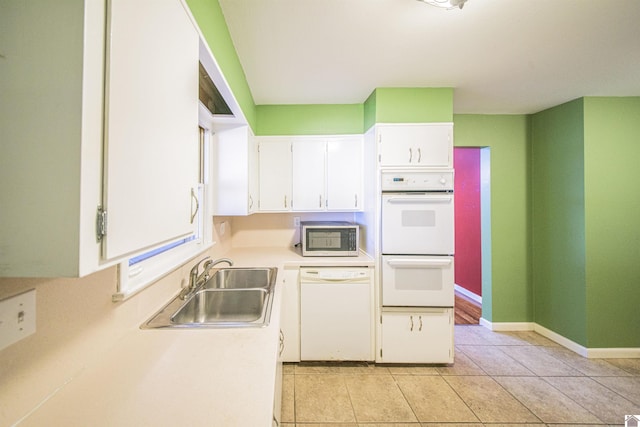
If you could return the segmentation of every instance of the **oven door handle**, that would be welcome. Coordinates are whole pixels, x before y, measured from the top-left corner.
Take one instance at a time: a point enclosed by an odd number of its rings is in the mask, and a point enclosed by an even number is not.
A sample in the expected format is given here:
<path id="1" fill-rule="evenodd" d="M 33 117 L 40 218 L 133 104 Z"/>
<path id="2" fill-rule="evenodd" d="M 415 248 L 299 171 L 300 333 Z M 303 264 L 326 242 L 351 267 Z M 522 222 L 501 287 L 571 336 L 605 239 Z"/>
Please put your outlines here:
<path id="1" fill-rule="evenodd" d="M 451 260 L 432 260 L 410 259 L 392 259 L 387 261 L 388 265 L 392 267 L 401 268 L 437 268 L 450 266 L 452 262 Z"/>
<path id="2" fill-rule="evenodd" d="M 452 197 L 435 196 L 435 197 L 406 198 L 398 197 L 394 197 L 386 199 L 387 202 L 393 204 L 413 204 L 438 203 L 449 203 L 452 201 Z"/>

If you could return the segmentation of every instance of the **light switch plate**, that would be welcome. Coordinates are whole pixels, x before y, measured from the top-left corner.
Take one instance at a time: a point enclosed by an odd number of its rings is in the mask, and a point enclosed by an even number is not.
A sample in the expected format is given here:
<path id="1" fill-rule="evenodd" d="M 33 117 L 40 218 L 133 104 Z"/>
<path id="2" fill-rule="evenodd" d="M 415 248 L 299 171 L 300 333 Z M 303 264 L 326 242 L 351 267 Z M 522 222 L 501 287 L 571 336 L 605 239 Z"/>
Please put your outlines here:
<path id="1" fill-rule="evenodd" d="M 20 294 L 1 300 L 0 301 L 0 350 L 1 350 L 16 342 L 36 332 L 36 292 L 34 288 Z"/>

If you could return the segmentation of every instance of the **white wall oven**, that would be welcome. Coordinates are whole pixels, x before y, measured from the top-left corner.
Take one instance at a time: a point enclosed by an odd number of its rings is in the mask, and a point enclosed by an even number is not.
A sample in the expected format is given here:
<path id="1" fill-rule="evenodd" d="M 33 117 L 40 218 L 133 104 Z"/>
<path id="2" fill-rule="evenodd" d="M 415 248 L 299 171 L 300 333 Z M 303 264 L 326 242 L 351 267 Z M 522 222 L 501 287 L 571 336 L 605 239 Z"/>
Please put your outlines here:
<path id="1" fill-rule="evenodd" d="M 453 307 L 454 297 L 454 270 L 453 265 L 454 243 L 454 215 L 453 170 L 383 170 L 381 174 L 382 186 L 381 231 L 382 267 L 382 305 L 386 307 Z"/>

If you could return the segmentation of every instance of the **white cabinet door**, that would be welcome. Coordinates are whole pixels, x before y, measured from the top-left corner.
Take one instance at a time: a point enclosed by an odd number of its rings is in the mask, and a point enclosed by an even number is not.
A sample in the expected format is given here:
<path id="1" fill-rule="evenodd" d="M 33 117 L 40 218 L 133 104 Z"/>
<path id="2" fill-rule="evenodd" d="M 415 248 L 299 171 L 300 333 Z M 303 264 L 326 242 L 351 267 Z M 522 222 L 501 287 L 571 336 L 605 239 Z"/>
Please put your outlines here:
<path id="1" fill-rule="evenodd" d="M 379 161 L 382 166 L 398 166 L 451 168 L 453 164 L 453 125 L 449 123 L 429 123 L 427 124 L 388 124 L 378 125 L 378 145 Z"/>
<path id="2" fill-rule="evenodd" d="M 290 138 L 270 137 L 260 137 L 258 140 L 259 162 L 259 211 L 291 211 L 291 185 L 292 181 L 291 142 Z"/>
<path id="3" fill-rule="evenodd" d="M 247 125 L 234 128 L 226 129 L 216 132 L 213 152 L 213 168 L 214 204 L 213 209 L 214 215 L 247 215 L 253 213 L 257 206 L 257 176 L 258 172 L 257 161 L 257 150 L 252 132 Z"/>
<path id="4" fill-rule="evenodd" d="M 82 277 L 99 269 L 100 245 L 96 240 L 96 209 L 101 202 L 104 75 L 105 20 L 106 0 L 71 2 L 1 2 L 0 11 L 0 79 L 0 277 Z M 64 17 L 63 22 L 53 17 Z"/>
<path id="5" fill-rule="evenodd" d="M 327 143 L 327 209 L 333 211 L 344 210 L 348 211 L 363 210 L 363 185 L 364 181 L 363 168 L 363 146 L 364 142 L 362 136 L 355 136 L 351 137 L 339 137 L 329 139 Z"/>
<path id="6" fill-rule="evenodd" d="M 292 183 L 293 187 L 292 196 L 292 208 L 296 211 L 317 211 L 326 209 L 325 182 L 325 172 L 326 142 L 324 139 L 308 138 L 300 138 L 293 141 L 292 146 L 292 168 L 293 172 L 292 177 Z"/>
<path id="7" fill-rule="evenodd" d="M 285 268 L 282 270 L 283 278 L 281 284 L 283 287 L 283 296 L 281 313 L 281 328 L 284 339 L 283 349 L 281 357 L 284 362 L 300 362 L 300 318 L 299 277 L 299 268 Z"/>
<path id="8" fill-rule="evenodd" d="M 380 355 L 380 363 L 453 363 L 453 308 L 434 308 L 411 312 L 382 312 Z"/>
<path id="9" fill-rule="evenodd" d="M 177 0 L 111 0 L 108 9 L 109 40 L 107 58 L 105 168 L 105 206 L 108 213 L 108 225 L 105 247 L 105 258 L 114 258 L 191 233 L 193 229 L 192 218 L 195 202 L 191 195 L 198 182 L 198 74 L 199 36 L 181 2 Z"/>

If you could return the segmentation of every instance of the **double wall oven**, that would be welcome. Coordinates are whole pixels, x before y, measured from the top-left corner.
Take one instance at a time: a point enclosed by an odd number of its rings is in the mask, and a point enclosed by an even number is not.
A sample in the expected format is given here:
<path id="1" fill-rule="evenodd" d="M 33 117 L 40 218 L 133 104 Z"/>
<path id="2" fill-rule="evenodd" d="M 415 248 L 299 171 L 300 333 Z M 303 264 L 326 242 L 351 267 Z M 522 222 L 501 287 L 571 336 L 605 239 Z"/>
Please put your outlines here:
<path id="1" fill-rule="evenodd" d="M 454 243 L 454 214 L 453 171 L 386 171 L 382 171 L 382 221 L 381 234 L 382 256 L 382 306 L 406 306 L 453 307 L 454 297 L 454 272 L 453 265 Z"/>

